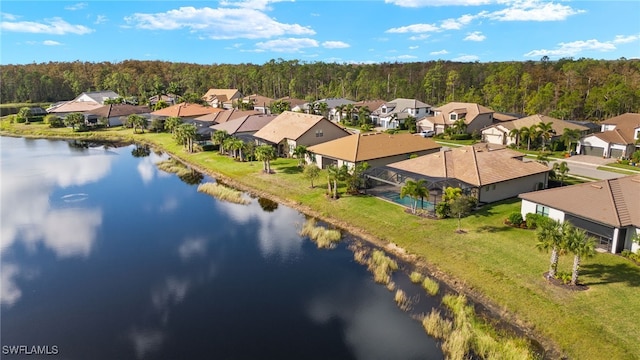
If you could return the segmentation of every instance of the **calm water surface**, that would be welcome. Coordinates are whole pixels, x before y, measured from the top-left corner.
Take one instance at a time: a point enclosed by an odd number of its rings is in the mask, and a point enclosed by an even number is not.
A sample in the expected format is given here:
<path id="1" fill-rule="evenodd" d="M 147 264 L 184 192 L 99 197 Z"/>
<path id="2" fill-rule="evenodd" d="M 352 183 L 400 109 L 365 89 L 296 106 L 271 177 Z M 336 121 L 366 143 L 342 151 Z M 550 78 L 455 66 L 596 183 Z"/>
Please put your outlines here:
<path id="1" fill-rule="evenodd" d="M 442 359 L 441 351 L 416 320 L 396 307 L 392 292 L 374 283 L 366 268 L 354 262 L 345 240 L 334 250 L 318 250 L 314 244 L 296 233 L 305 218 L 301 213 L 282 205 L 268 206 L 253 198 L 250 205 L 228 204 L 196 191 L 196 186 L 156 169 L 155 163 L 167 157 L 152 152 L 146 157 L 132 157 L 133 146 L 116 148 L 94 147 L 78 149 L 66 142 L 1 137 L 1 340 L 4 360 L 40 357 L 5 354 L 8 345 L 55 346 L 58 354 L 45 357 L 55 359 Z M 401 273 L 395 281 L 416 291 Z M 414 311 L 428 312 L 432 305 L 424 304 Z"/>

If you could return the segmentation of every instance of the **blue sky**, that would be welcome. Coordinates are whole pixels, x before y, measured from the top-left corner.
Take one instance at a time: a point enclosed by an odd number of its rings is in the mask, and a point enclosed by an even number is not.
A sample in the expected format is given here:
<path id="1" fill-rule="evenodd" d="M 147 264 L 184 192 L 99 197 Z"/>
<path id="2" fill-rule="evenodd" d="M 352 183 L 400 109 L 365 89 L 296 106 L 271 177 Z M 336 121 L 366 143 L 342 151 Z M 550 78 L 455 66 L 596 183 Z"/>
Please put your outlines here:
<path id="1" fill-rule="evenodd" d="M 0 5 L 0 64 L 18 64 L 60 61 L 119 62 L 125 60 L 156 60 L 204 64 L 241 63 L 263 64 L 272 59 L 350 63 L 406 62 L 438 60 L 491 62 L 537 60 L 544 56 L 554 59 L 565 57 L 605 59 L 640 58 L 640 1 L 480 0 L 287 1 L 281 0 L 211 1 L 57 1 L 1 0 Z"/>

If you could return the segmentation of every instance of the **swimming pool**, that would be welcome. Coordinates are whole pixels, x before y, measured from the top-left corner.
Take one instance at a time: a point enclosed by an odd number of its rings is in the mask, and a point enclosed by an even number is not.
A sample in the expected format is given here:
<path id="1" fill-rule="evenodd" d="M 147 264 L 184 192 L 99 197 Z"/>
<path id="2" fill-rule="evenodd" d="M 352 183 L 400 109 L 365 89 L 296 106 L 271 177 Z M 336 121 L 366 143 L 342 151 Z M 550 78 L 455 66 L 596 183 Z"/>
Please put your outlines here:
<path id="1" fill-rule="evenodd" d="M 408 196 L 401 198 L 399 193 L 391 191 L 386 191 L 378 194 L 378 196 L 407 207 L 411 207 L 413 203 L 413 199 Z M 426 200 L 423 200 L 418 202 L 417 208 L 431 211 L 435 210 L 434 204 Z"/>

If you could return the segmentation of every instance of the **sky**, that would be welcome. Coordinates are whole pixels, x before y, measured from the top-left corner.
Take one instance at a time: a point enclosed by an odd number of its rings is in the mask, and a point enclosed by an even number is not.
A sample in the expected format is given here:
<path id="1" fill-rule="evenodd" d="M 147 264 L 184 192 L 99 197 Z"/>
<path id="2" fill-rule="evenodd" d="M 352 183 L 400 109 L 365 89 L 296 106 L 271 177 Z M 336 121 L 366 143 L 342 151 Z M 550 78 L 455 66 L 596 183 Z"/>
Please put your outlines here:
<path id="1" fill-rule="evenodd" d="M 155 60 L 204 64 L 228 64 L 251 63 L 261 65 L 273 59 L 296 60 L 303 62 L 368 63 L 444 61 L 483 62 L 539 60 L 545 56 L 552 60 L 569 57 L 603 59 L 640 58 L 640 1 L 494 0 L 444 0 L 314 1 L 304 0 L 184 1 L 150 0 L 112 1 L 100 0 L 58 1 L 2 0 L 0 4 L 0 65 L 77 61 L 100 62 L 120 62 L 126 60 Z"/>

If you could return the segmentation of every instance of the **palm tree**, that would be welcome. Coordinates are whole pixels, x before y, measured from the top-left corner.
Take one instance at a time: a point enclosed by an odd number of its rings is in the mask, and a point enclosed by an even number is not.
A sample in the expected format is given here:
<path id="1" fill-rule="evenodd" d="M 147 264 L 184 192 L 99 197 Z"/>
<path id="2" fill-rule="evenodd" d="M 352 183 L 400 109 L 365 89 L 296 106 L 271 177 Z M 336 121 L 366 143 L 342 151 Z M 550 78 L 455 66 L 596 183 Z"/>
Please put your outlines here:
<path id="1" fill-rule="evenodd" d="M 580 139 L 580 131 L 576 129 L 573 129 L 565 128 L 562 135 L 560 136 L 560 140 L 564 142 L 565 147 L 567 151 L 572 151 L 571 146 L 572 144 Z"/>
<path id="2" fill-rule="evenodd" d="M 360 126 L 364 126 L 370 124 L 370 115 L 371 111 L 368 107 L 364 106 L 361 106 L 358 110 L 358 121 Z"/>
<path id="3" fill-rule="evenodd" d="M 548 271 L 547 279 L 555 278 L 557 271 L 558 262 L 560 254 L 566 247 L 563 240 L 563 226 L 568 226 L 567 223 L 561 224 L 558 220 L 548 219 L 540 224 L 536 233 L 537 242 L 536 247 L 540 250 L 546 252 L 550 250 L 551 252 L 549 272 Z"/>
<path id="4" fill-rule="evenodd" d="M 511 130 L 510 131 L 508 134 L 509 138 L 513 139 L 518 147 L 520 146 L 520 135 L 521 137 L 520 129 L 516 128 L 515 128 Z"/>
<path id="5" fill-rule="evenodd" d="M 325 102 L 318 102 L 316 106 L 317 113 L 318 113 L 324 117 L 327 118 L 329 109 L 328 104 Z"/>
<path id="6" fill-rule="evenodd" d="M 541 122 L 536 125 L 538 130 L 539 130 L 538 135 L 541 137 L 542 141 L 542 148 L 543 152 L 545 150 L 546 142 L 547 141 L 551 139 L 555 133 L 553 129 L 553 122 Z"/>
<path id="7" fill-rule="evenodd" d="M 231 143 L 230 142 L 231 148 L 234 152 L 234 156 L 236 151 L 237 153 L 238 151 L 237 158 L 241 161 L 243 161 L 243 154 L 242 152 L 245 145 L 244 141 L 240 139 L 236 138 L 231 138 L 233 139 Z"/>
<path id="8" fill-rule="evenodd" d="M 347 187 L 347 192 L 350 194 L 358 194 L 361 187 L 364 183 L 363 173 L 369 168 L 369 164 L 366 162 L 360 162 L 353 167 L 350 172 L 347 169 L 345 176 L 345 180 Z"/>
<path id="9" fill-rule="evenodd" d="M 219 131 L 215 131 L 212 135 L 212 141 L 215 145 L 219 145 L 219 153 L 222 154 L 224 153 L 224 141 L 230 136 L 226 130 L 217 130 Z"/>
<path id="10" fill-rule="evenodd" d="M 547 154 L 545 153 L 540 152 L 537 156 L 536 159 L 537 162 L 546 166 L 548 166 L 549 162 L 549 158 Z"/>
<path id="11" fill-rule="evenodd" d="M 183 123 L 183 120 L 179 117 L 168 117 L 165 121 L 165 127 L 169 132 L 173 133 L 175 129 Z"/>
<path id="12" fill-rule="evenodd" d="M 566 176 L 566 175 L 570 170 L 566 162 L 562 161 L 564 162 L 557 163 L 557 162 L 553 164 L 553 171 L 554 177 L 560 179 L 560 185 L 562 188 L 563 184 L 563 181 Z"/>
<path id="13" fill-rule="evenodd" d="M 178 143 L 184 145 L 188 152 L 193 152 L 193 143 L 197 136 L 197 129 L 195 125 L 191 124 L 185 123 L 176 128 L 174 132 L 174 137 Z"/>
<path id="14" fill-rule="evenodd" d="M 350 125 L 352 125 L 352 121 L 353 115 L 355 111 L 355 106 L 352 104 L 347 104 L 345 107 L 347 123 Z"/>
<path id="15" fill-rule="evenodd" d="M 452 125 L 453 130 L 455 134 L 461 134 L 465 133 L 467 128 L 467 124 L 465 123 L 464 119 L 460 118 L 461 119 L 456 120 Z"/>
<path id="16" fill-rule="evenodd" d="M 275 159 L 276 157 L 275 149 L 270 145 L 259 145 L 255 150 L 255 156 L 257 160 L 263 162 L 263 171 L 270 175 L 271 169 L 270 164 L 271 160 Z"/>
<path id="17" fill-rule="evenodd" d="M 304 165 L 305 161 L 305 157 L 308 152 L 306 146 L 301 145 L 297 145 L 294 150 L 293 154 L 298 160 L 298 167 L 302 167 Z"/>
<path id="18" fill-rule="evenodd" d="M 231 152 L 232 157 L 235 158 L 236 156 L 235 151 L 233 151 L 233 145 L 235 141 L 235 138 L 231 137 L 227 137 L 223 142 L 223 143 L 221 146 L 229 152 Z"/>
<path id="19" fill-rule="evenodd" d="M 417 211 L 418 201 L 428 195 L 428 190 L 424 184 L 424 180 L 422 179 L 417 181 L 409 180 L 406 181 L 404 186 L 401 189 L 400 198 L 404 198 L 405 196 L 409 196 L 413 201 L 411 206 L 411 210 L 414 215 Z"/>
<path id="20" fill-rule="evenodd" d="M 333 199 L 338 199 L 338 182 L 343 180 L 348 173 L 348 169 L 346 165 L 339 167 L 335 164 L 332 164 L 327 167 L 328 179 L 328 189 L 330 194 Z M 333 181 L 333 187 L 331 184 Z"/>
<path id="21" fill-rule="evenodd" d="M 595 254 L 595 242 L 593 238 L 587 235 L 585 230 L 571 226 L 568 230 L 566 234 L 564 234 L 568 249 L 570 251 L 574 254 L 574 258 L 572 272 L 571 285 L 577 285 L 580 262 L 582 258 L 590 257 Z"/>
<path id="22" fill-rule="evenodd" d="M 338 120 L 339 124 L 342 120 L 342 115 L 345 108 L 345 105 L 343 104 L 335 107 L 335 112 L 338 118 L 337 122 Z"/>

